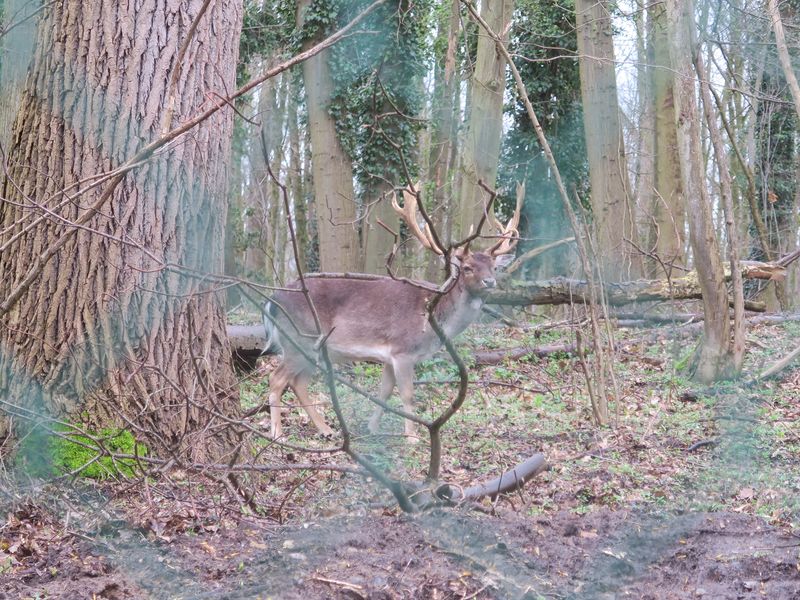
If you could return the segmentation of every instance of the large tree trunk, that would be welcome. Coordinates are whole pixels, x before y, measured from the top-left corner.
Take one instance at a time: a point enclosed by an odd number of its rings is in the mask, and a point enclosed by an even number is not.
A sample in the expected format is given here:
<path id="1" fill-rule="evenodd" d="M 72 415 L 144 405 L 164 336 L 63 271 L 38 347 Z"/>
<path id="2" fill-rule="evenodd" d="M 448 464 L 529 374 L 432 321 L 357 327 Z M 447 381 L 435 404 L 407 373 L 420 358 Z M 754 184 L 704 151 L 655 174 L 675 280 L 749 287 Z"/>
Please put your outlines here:
<path id="1" fill-rule="evenodd" d="M 476 226 L 484 209 L 486 194 L 478 184 L 479 179 L 492 188 L 496 183 L 502 130 L 503 102 L 506 79 L 506 62 L 503 56 L 497 52 L 495 42 L 487 36 L 480 34 L 478 38 L 475 70 L 472 77 L 471 102 L 463 151 L 463 170 L 460 194 L 459 218 L 454 224 L 454 239 L 466 237 L 472 227 Z M 514 5 L 513 0 L 483 0 L 480 14 L 493 31 L 504 34 L 506 44 L 508 40 L 507 29 L 511 19 Z"/>
<path id="2" fill-rule="evenodd" d="M 213 96 L 234 88 L 242 14 L 240 4 L 229 0 L 215 1 L 201 19 L 181 65 L 176 65 L 177 55 L 201 3 L 186 0 L 169 4 L 146 0 L 136 4 L 63 2 L 49 5 L 39 23 L 36 52 L 13 133 L 7 174 L 0 177 L 0 298 L 20 287 L 36 257 L 66 235 L 68 239 L 9 310 L 0 315 L 0 398 L 46 414 L 85 419 L 93 426 L 130 419 L 138 434 L 151 433 L 146 441 L 154 452 L 187 451 L 192 459 L 217 458 L 230 451 L 233 438 L 220 416 L 238 414 L 238 396 L 219 298 L 199 274 L 222 271 L 226 187 L 233 113 L 223 109 L 181 141 L 127 175 L 97 214 L 81 229 L 71 225 L 106 191 L 108 182 L 92 187 L 98 176 L 117 167 L 171 125 L 163 115 L 172 114 L 173 124 L 199 111 Z M 53 212 L 34 227 L 24 229 L 47 211 Z M 169 85 L 174 68 L 180 68 L 174 88 Z M 171 101 L 174 113 L 164 109 Z"/>
<path id="3" fill-rule="evenodd" d="M 657 1 L 647 9 L 651 25 L 653 107 L 655 115 L 655 141 L 654 148 L 655 192 L 651 211 L 652 219 L 648 247 L 658 258 L 649 262 L 648 272 L 651 276 L 671 278 L 675 273 L 675 268 L 685 266 L 685 209 L 681 183 L 680 163 L 678 153 L 673 90 L 673 78 L 670 61 L 665 4 Z"/>
<path id="4" fill-rule="evenodd" d="M 303 62 L 303 73 L 308 113 L 308 125 L 311 142 L 314 195 L 316 206 L 320 270 L 327 272 L 354 272 L 360 269 L 360 251 L 357 224 L 352 162 L 338 139 L 334 121 L 327 108 L 333 93 L 333 83 L 328 62 L 330 52 L 326 50 Z M 302 0 L 298 5 L 298 24 L 302 27 L 305 11 L 310 4 L 310 0 Z M 306 48 L 314 44 L 314 39 L 306 43 Z"/>
<path id="5" fill-rule="evenodd" d="M 617 97 L 613 41 L 608 2 L 593 0 L 576 0 L 576 20 L 581 86 L 584 110 L 584 125 L 590 176 L 592 210 L 597 238 L 597 253 L 603 275 L 608 281 L 621 281 L 642 275 L 641 256 L 631 243 L 638 246 L 638 237 L 629 186 L 626 160 Z"/>
<path id="6" fill-rule="evenodd" d="M 731 375 L 733 370 L 730 342 L 730 327 L 727 295 L 719 244 L 715 233 L 710 201 L 705 182 L 705 173 L 700 134 L 700 121 L 695 90 L 696 78 L 694 73 L 692 56 L 695 46 L 693 35 L 695 27 L 692 0 L 667 0 L 667 10 L 670 38 L 670 50 L 674 75 L 676 127 L 683 188 L 687 201 L 690 241 L 703 298 L 705 319 L 703 340 L 696 357 L 696 368 L 694 376 L 697 380 L 708 383 Z"/>

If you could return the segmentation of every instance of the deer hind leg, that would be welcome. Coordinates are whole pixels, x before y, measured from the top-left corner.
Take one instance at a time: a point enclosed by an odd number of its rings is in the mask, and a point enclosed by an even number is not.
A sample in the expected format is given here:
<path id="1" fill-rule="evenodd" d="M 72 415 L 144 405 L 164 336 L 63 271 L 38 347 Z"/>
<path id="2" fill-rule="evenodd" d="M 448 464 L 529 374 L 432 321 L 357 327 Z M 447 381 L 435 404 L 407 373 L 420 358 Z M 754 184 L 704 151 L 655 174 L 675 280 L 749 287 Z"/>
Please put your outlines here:
<path id="1" fill-rule="evenodd" d="M 285 364 L 281 363 L 272 373 L 269 384 L 268 404 L 270 412 L 270 435 L 274 440 L 282 436 L 282 425 L 281 420 L 283 411 L 281 397 L 288 386 L 292 376 Z"/>
<path id="2" fill-rule="evenodd" d="M 383 367 L 381 384 L 379 394 L 379 399 L 385 403 L 391 395 L 395 386 L 395 376 L 393 366 L 387 363 Z M 373 434 L 379 432 L 379 423 L 384 411 L 380 405 L 376 405 L 375 409 L 368 422 L 368 430 Z"/>
<path id="3" fill-rule="evenodd" d="M 394 373 L 399 392 L 403 405 L 405 411 L 414 414 L 414 392 L 413 388 L 414 368 L 414 363 L 406 361 L 395 361 L 393 365 Z M 404 430 L 408 443 L 413 444 L 419 441 L 415 423 L 406 419 L 404 422 Z"/>
<path id="4" fill-rule="evenodd" d="M 297 375 L 290 384 L 297 397 L 299 404 L 306 412 L 313 423 L 321 434 L 325 436 L 332 436 L 334 432 L 322 416 L 317 410 L 312 401 L 308 389 L 308 385 L 312 375 L 304 371 Z"/>

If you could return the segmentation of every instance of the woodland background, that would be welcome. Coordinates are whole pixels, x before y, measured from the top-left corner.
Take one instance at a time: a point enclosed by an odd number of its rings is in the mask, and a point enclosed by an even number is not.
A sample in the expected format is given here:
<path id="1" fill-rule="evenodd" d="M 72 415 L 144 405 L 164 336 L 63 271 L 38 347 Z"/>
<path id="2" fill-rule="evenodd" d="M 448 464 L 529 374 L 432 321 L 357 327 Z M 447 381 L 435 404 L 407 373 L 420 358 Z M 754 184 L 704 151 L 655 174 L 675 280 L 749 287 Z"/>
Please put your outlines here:
<path id="1" fill-rule="evenodd" d="M 231 0 L 39 2 L 0 0 L 0 491 L 7 519 L 0 529 L 0 575 L 18 596 L 189 597 L 243 590 L 240 597 L 536 597 L 624 593 L 657 598 L 741 594 L 791 598 L 799 583 L 793 531 L 798 522 L 797 339 L 800 84 L 800 23 L 795 0 L 620 2 L 577 0 L 235 2 Z M 430 419 L 469 399 L 445 429 L 443 456 L 360 430 L 369 403 L 359 393 L 378 386 L 373 365 L 348 366 L 316 390 L 339 401 L 341 439 L 321 439 L 294 414 L 285 440 L 270 440 L 260 421 L 272 358 L 238 370 L 229 325 L 257 322 L 268 294 L 306 272 L 361 272 L 398 275 L 442 282 L 441 261 L 423 252 L 389 207 L 389 196 L 412 184 L 443 241 L 456 246 L 480 219 L 493 189 L 498 217 L 507 220 L 524 189 L 516 260 L 489 299 L 494 314 L 460 339 L 459 352 L 439 355 L 418 370 L 421 411 Z M 512 494 L 455 509 L 437 484 L 459 489 L 495 476 L 542 451 L 551 469 Z M 472 247 L 489 246 L 493 233 L 486 229 Z M 759 547 L 742 545 L 755 530 Z M 405 521 L 398 508 L 423 515 Z"/>

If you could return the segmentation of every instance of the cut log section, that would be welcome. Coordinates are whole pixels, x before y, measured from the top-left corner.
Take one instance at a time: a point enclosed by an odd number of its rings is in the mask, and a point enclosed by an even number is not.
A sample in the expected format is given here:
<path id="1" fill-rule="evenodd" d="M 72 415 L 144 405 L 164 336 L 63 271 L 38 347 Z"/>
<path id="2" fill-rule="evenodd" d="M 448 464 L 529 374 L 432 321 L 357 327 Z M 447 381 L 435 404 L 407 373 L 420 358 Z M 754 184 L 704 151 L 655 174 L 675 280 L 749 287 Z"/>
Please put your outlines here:
<path id="1" fill-rule="evenodd" d="M 248 372 L 254 370 L 256 366 L 257 359 L 261 356 L 266 345 L 266 340 L 265 331 L 263 325 L 227 325 L 227 332 L 230 341 L 234 366 L 241 371 Z"/>

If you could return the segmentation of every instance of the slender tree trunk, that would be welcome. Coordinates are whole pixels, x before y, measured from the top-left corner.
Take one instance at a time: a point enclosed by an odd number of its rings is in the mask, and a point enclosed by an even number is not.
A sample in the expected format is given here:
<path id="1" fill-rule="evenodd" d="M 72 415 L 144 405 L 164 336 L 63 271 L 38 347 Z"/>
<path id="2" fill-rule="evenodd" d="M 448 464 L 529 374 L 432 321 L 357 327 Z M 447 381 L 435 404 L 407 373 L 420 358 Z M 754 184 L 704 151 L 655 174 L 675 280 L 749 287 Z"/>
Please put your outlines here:
<path id="1" fill-rule="evenodd" d="M 107 203 L 82 229 L 70 225 L 107 190 L 107 182 L 91 188 L 98 175 L 114 169 L 169 126 L 164 117 L 171 102 L 173 124 L 198 112 L 214 93 L 222 95 L 234 88 L 242 5 L 226 0 L 214 2 L 199 22 L 181 65 L 175 63 L 200 3 L 183 1 L 167 4 L 144 0 L 137 4 L 65 2 L 52 4 L 42 13 L 34 59 L 9 148 L 9 171 L 0 179 L 0 298 L 23 281 L 34 258 L 66 234 L 70 237 L 18 301 L 0 319 L 0 397 L 49 414 L 84 419 L 94 426 L 129 419 L 155 452 L 185 451 L 193 458 L 224 457 L 233 438 L 221 417 L 238 415 L 238 397 L 220 300 L 199 274 L 222 271 L 226 189 L 233 111 L 221 110 L 182 141 L 125 176 Z M 39 204 L 58 215 L 25 230 L 45 210 Z M 174 89 L 169 82 L 174 68 L 180 68 Z"/>
<path id="2" fill-rule="evenodd" d="M 442 58 L 444 66 L 440 68 L 438 59 L 435 69 L 434 91 L 432 117 L 432 134 L 430 164 L 428 179 L 433 183 L 433 201 L 429 214 L 440 232 L 444 232 L 445 216 L 450 213 L 453 190 L 452 168 L 456 134 L 455 123 L 457 123 L 455 97 L 459 82 L 455 76 L 457 41 L 459 32 L 460 0 L 453 0 L 448 20 L 439 23 L 439 36 L 447 41 L 445 54 Z M 438 257 L 429 255 L 425 275 L 426 280 L 435 281 L 441 274 L 441 266 Z"/>
<path id="3" fill-rule="evenodd" d="M 276 215 L 271 214 L 270 197 L 271 184 L 265 165 L 263 144 L 271 139 L 271 123 L 275 116 L 274 112 L 276 88 L 276 79 L 266 81 L 258 93 L 257 113 L 261 123 L 260 127 L 252 128 L 248 141 L 251 184 L 247 188 L 244 196 L 245 204 L 243 217 L 244 233 L 244 260 L 245 276 L 261 282 L 273 280 L 268 276 L 271 259 L 270 251 L 273 245 L 274 231 L 276 224 Z"/>
<path id="4" fill-rule="evenodd" d="M 696 357 L 695 379 L 708 383 L 732 375 L 728 302 L 719 245 L 715 233 L 710 201 L 705 183 L 705 174 L 700 131 L 700 120 L 695 91 L 696 79 L 693 68 L 692 52 L 696 49 L 693 34 L 695 27 L 692 0 L 666 0 L 669 30 L 671 62 L 674 70 L 675 112 L 682 181 L 687 201 L 690 241 L 702 292 L 705 318 L 703 339 Z"/>
<path id="5" fill-rule="evenodd" d="M 330 52 L 325 50 L 303 63 L 303 74 L 308 114 L 308 124 L 311 141 L 312 163 L 319 247 L 319 264 L 321 271 L 358 271 L 361 265 L 359 240 L 358 236 L 352 162 L 338 139 L 333 119 L 327 109 L 333 93 L 333 83 L 328 62 Z M 298 25 L 302 27 L 305 11 L 310 4 L 310 0 L 301 0 L 298 5 Z M 313 40 L 306 43 L 307 47 L 313 44 Z"/>
<path id="6" fill-rule="evenodd" d="M 306 247 L 309 242 L 307 226 L 307 209 L 305 195 L 303 166 L 301 154 L 296 92 L 299 90 L 295 80 L 292 80 L 288 103 L 289 168 L 289 178 L 295 223 L 295 233 L 297 237 L 298 256 L 296 257 L 297 265 L 290 257 L 289 264 L 290 270 L 296 272 L 298 267 L 303 272 L 307 271 L 306 260 Z"/>
<path id="7" fill-rule="evenodd" d="M 797 118 L 800 123 L 800 87 L 792 65 L 781 16 L 778 5 L 777 0 L 767 0 L 767 6 L 776 42 L 777 53 L 785 79 L 789 89 Z M 775 282 L 776 293 L 782 309 L 788 310 L 790 304 L 797 304 L 792 297 L 788 294 L 785 282 Z M 778 253 L 785 251 L 788 245 L 790 249 L 797 238 L 796 234 L 777 238 Z M 784 211 L 784 215 L 796 215 L 799 201 L 798 196 L 800 192 L 796 191 L 791 201 L 792 205 L 789 209 Z M 785 216 L 778 219 L 782 231 L 791 232 L 797 228 L 786 222 L 792 219 Z M 798 172 L 800 172 L 800 158 L 797 158 L 798 164 Z M 792 269 L 796 277 L 797 266 Z"/>
<path id="8" fill-rule="evenodd" d="M 484 210 L 486 194 L 478 185 L 479 179 L 492 188 L 496 183 L 502 130 L 503 102 L 506 79 L 505 73 L 506 61 L 496 50 L 494 41 L 483 35 L 479 35 L 475 68 L 472 78 L 471 103 L 463 151 L 463 174 L 461 182 L 459 216 L 454 233 L 455 238 L 464 238 L 478 222 Z M 494 32 L 505 32 L 505 42 L 509 41 L 507 30 L 511 20 L 514 4 L 513 0 L 483 0 L 480 14 Z"/>
<path id="9" fill-rule="evenodd" d="M 365 216 L 363 232 L 364 258 L 364 272 L 376 274 L 386 274 L 386 261 L 395 241 L 393 235 L 377 223 L 379 220 L 395 231 L 399 231 L 399 223 L 397 215 L 393 211 L 387 194 L 391 189 L 390 185 L 377 179 L 372 179 L 364 194 L 365 202 L 368 206 Z M 394 264 L 395 269 L 400 265 Z"/>
<path id="10" fill-rule="evenodd" d="M 728 157 L 723 144 L 708 78 L 708 73 L 703 64 L 702 56 L 699 51 L 695 53 L 695 70 L 700 81 L 700 85 L 704 114 L 718 170 L 720 185 L 720 199 L 723 210 L 731 273 L 734 319 L 732 354 L 733 370 L 737 374 L 741 371 L 745 350 L 745 311 L 743 291 L 743 279 L 739 268 L 740 244 L 736 226 L 733 202 L 733 188 Z"/>
<path id="11" fill-rule="evenodd" d="M 13 122 L 17 113 L 28 67 L 33 51 L 33 43 L 35 36 L 35 19 L 30 17 L 38 7 L 37 3 L 26 0 L 4 0 L 2 5 L 3 29 L 0 39 L 0 147 L 8 148 Z"/>
<path id="12" fill-rule="evenodd" d="M 633 192 L 640 212 L 636 221 L 646 224 L 642 229 L 647 251 L 655 240 L 649 235 L 652 230 L 649 224 L 653 216 L 648 213 L 654 204 L 655 196 L 654 149 L 655 139 L 655 114 L 652 90 L 652 25 L 645 21 L 645 11 L 639 11 L 636 16 L 637 54 L 636 80 L 638 103 L 637 133 L 635 131 L 637 150 L 636 154 L 637 160 Z"/>
<path id="13" fill-rule="evenodd" d="M 782 19 L 779 10 L 777 0 L 767 0 L 767 6 L 776 42 L 776 47 L 779 60 L 790 91 L 796 113 L 800 120 L 800 86 L 794 72 L 792 65 L 784 30 Z"/>
<path id="14" fill-rule="evenodd" d="M 658 258 L 650 262 L 649 271 L 652 276 L 672 277 L 675 273 L 675 267 L 685 266 L 685 203 L 681 179 L 681 170 L 678 150 L 672 68 L 670 60 L 666 10 L 664 2 L 656 2 L 648 7 L 649 18 L 651 22 L 653 57 L 652 79 L 655 120 L 655 167 L 655 195 L 652 210 L 653 217 L 650 247 Z"/>
<path id="15" fill-rule="evenodd" d="M 617 96 L 613 41 L 608 2 L 601 0 L 576 0 L 576 19 L 581 86 L 584 110 L 584 124 L 590 175 L 592 210 L 597 238 L 600 267 L 605 278 L 611 281 L 620 281 L 638 277 L 642 274 L 641 256 L 631 243 L 638 245 L 638 237 L 630 190 Z"/>

